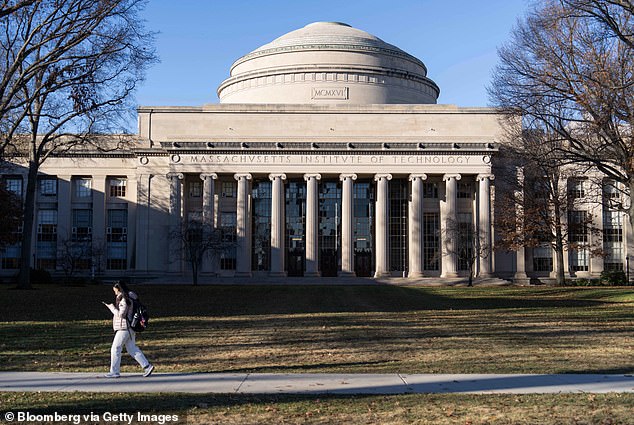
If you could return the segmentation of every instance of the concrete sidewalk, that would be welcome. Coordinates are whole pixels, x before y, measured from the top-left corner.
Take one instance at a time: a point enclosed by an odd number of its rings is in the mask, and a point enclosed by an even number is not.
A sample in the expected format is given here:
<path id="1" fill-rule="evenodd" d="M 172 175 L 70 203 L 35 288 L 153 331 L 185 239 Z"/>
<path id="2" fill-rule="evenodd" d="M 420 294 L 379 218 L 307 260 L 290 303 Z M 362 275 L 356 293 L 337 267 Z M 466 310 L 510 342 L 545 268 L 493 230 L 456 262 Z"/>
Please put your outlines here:
<path id="1" fill-rule="evenodd" d="M 629 375 L 567 374 L 557 375 L 517 374 L 320 374 L 216 373 L 156 373 L 146 379 L 139 374 L 124 374 L 119 379 L 108 379 L 97 373 L 0 372 L 0 392 L 14 391 L 71 392 L 156 392 L 181 393 L 265 394 L 398 394 L 421 393 L 473 393 L 488 394 L 499 393 L 520 394 L 543 393 L 634 393 L 634 377 Z"/>

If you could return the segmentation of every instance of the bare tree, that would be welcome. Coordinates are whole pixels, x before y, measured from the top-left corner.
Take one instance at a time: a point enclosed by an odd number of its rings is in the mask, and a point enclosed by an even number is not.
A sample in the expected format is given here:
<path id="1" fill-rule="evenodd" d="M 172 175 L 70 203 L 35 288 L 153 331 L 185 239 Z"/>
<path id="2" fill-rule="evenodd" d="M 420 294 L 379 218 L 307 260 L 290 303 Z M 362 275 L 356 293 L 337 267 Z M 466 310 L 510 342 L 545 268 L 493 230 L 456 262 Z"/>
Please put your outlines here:
<path id="1" fill-rule="evenodd" d="M 628 19 L 634 14 L 634 3 L 630 0 L 562 0 L 562 2 L 567 8 L 567 12 L 572 16 L 579 16 L 594 19 L 599 25 L 604 26 L 608 34 L 612 34 L 619 38 L 630 47 L 634 47 L 634 22 Z"/>
<path id="2" fill-rule="evenodd" d="M 562 286 L 565 281 L 564 255 L 565 251 L 576 251 L 583 250 L 589 256 L 601 255 L 600 230 L 594 226 L 594 218 L 591 212 L 596 207 L 589 199 L 596 200 L 596 194 L 590 194 L 587 179 L 581 179 L 579 170 L 566 166 L 562 161 L 562 154 L 551 146 L 549 136 L 539 131 L 520 131 L 516 135 L 507 137 L 507 141 L 500 152 L 499 164 L 505 169 L 496 174 L 500 176 L 498 184 L 506 188 L 499 193 L 496 203 L 500 211 L 506 211 L 497 217 L 496 224 L 499 234 L 496 244 L 498 249 L 514 251 L 522 247 L 532 248 L 547 247 L 555 253 L 556 260 L 553 265 L 557 284 Z"/>
<path id="3" fill-rule="evenodd" d="M 71 280 L 76 276 L 77 272 L 84 271 L 88 272 L 91 268 L 93 254 L 91 241 L 72 238 L 65 238 L 61 240 L 61 248 L 58 254 L 58 263 L 63 270 L 67 280 Z"/>
<path id="4" fill-rule="evenodd" d="M 122 138 L 95 137 L 99 134 L 125 131 L 127 126 L 126 115 L 133 111 L 131 95 L 143 77 L 147 66 L 154 61 L 153 35 L 145 30 L 140 14 L 145 5 L 145 0 L 42 0 L 25 5 L 0 19 L 0 69 L 2 76 L 0 83 L 0 155 L 16 155 L 28 158 L 28 173 L 24 213 L 24 229 L 31 229 L 34 223 L 35 192 L 39 168 L 48 157 L 81 147 L 85 149 L 114 149 L 120 147 Z M 28 274 L 31 252 L 31 232 L 23 231 L 19 288 L 29 288 Z"/>
<path id="5" fill-rule="evenodd" d="M 24 0 L 20 1 L 10 0 L 0 0 L 0 18 L 10 15 L 25 7 L 31 6 L 37 0 Z"/>
<path id="6" fill-rule="evenodd" d="M 443 239 L 446 249 L 447 255 L 453 255 L 459 264 L 465 265 L 467 270 L 469 271 L 468 286 L 473 286 L 473 280 L 475 276 L 477 259 L 483 256 L 490 255 L 491 247 L 486 237 L 479 232 L 473 222 L 461 222 L 454 220 L 448 220 L 445 228 L 443 232 Z"/>
<path id="7" fill-rule="evenodd" d="M 180 250 L 184 255 L 185 261 L 189 264 L 192 274 L 192 284 L 197 285 L 201 267 L 205 258 L 212 263 L 221 254 L 236 248 L 236 243 L 233 234 L 227 234 L 220 229 L 216 229 L 211 225 L 205 224 L 198 220 L 188 220 L 178 229 L 171 232 L 169 236 L 171 240 L 175 241 L 174 248 L 179 250 L 178 255 L 174 255 L 175 258 L 181 259 Z"/>
<path id="8" fill-rule="evenodd" d="M 634 140 L 632 132 L 634 121 L 634 47 L 632 41 L 634 19 L 632 2 L 625 0 L 543 0 L 514 29 L 511 40 L 499 50 L 500 64 L 495 71 L 490 93 L 493 104 L 522 119 L 525 130 L 539 130 L 550 137 L 544 141 L 551 149 L 560 153 L 563 164 L 582 164 L 594 167 L 611 179 L 623 184 L 629 197 L 634 187 Z M 630 203 L 626 206 L 631 224 L 634 224 L 634 206 Z"/>

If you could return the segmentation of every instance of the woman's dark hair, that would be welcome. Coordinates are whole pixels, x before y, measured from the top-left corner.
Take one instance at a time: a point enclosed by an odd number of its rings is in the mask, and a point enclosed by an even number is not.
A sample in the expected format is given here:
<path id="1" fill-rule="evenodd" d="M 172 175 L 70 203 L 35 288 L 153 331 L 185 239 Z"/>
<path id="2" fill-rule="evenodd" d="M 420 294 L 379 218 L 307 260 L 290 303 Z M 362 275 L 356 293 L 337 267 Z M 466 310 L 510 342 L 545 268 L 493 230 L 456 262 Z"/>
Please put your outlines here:
<path id="1" fill-rule="evenodd" d="M 126 282 L 119 281 L 115 281 L 113 287 L 118 289 L 120 291 L 120 295 L 116 298 L 118 303 L 120 299 L 119 297 L 122 297 L 128 305 L 130 304 L 129 293 L 129 289 L 125 283 Z"/>

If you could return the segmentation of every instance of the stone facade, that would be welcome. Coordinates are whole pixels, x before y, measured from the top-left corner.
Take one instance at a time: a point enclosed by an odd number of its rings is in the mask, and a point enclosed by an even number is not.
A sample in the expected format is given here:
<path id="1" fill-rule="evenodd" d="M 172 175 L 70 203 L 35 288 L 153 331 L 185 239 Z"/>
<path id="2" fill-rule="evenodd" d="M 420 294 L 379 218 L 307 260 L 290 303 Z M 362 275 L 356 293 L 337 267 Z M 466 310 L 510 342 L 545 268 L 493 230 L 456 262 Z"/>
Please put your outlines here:
<path id="1" fill-rule="evenodd" d="M 139 106 L 139 132 L 129 148 L 111 153 L 80 151 L 47 160 L 41 171 L 33 244 L 33 266 L 61 272 L 65 246 L 92 247 L 81 263 L 82 273 L 143 278 L 185 276 L 190 272 L 180 241 L 170 236 L 188 222 L 200 222 L 222 234 L 223 249 L 205 257 L 202 264 L 202 279 L 218 276 L 325 277 L 366 276 L 379 278 L 389 276 L 452 278 L 468 274 L 466 263 L 456 255 L 448 234 L 450 222 L 474 227 L 486 246 L 495 246 L 497 217 L 512 212 L 495 210 L 496 190 L 504 190 L 495 178 L 493 164 L 504 135 L 498 110 L 487 108 L 468 108 L 435 104 L 439 92 L 421 61 L 367 33 L 339 23 L 317 23 L 288 34 L 235 61 L 230 77 L 217 89 L 222 103 L 197 107 Z M 553 256 L 541 248 L 524 248 L 510 254 L 489 249 L 479 253 L 475 270 L 479 277 L 500 277 L 520 281 L 551 276 Z M 594 215 L 598 226 L 611 228 L 610 257 L 592 258 L 576 253 L 566 253 L 566 269 L 572 277 L 596 277 L 606 268 L 626 267 L 631 230 L 622 216 L 601 206 L 600 198 Z M 1 174 L 9 189 L 22 194 L 25 186 L 25 168 L 18 162 Z M 15 274 L 19 249 L 11 246 L 2 253 L 2 275 Z"/>

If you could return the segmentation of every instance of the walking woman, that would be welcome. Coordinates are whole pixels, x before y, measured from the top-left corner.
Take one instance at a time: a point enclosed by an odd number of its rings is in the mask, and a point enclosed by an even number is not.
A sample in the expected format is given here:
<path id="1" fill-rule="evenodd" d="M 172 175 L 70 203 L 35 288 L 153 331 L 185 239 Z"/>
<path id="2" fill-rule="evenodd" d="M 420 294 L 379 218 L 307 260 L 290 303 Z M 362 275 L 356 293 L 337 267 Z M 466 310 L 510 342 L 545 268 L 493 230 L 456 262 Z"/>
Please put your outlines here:
<path id="1" fill-rule="evenodd" d="M 135 342 L 135 331 L 130 328 L 129 324 L 132 314 L 132 303 L 130 298 L 136 299 L 137 295 L 133 292 L 129 291 L 126 284 L 121 282 L 115 282 L 113 289 L 116 299 L 114 304 L 104 304 L 113 313 L 113 327 L 115 334 L 111 349 L 111 362 L 110 371 L 104 376 L 108 378 L 120 378 L 120 365 L 123 346 L 125 345 L 127 352 L 137 361 L 144 371 L 143 376 L 147 377 L 152 374 L 154 367 L 146 358 L 142 351 L 138 348 Z"/>

